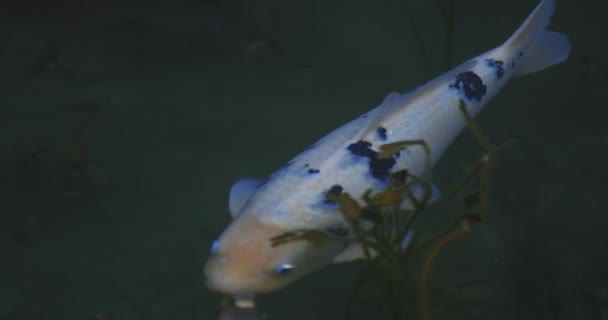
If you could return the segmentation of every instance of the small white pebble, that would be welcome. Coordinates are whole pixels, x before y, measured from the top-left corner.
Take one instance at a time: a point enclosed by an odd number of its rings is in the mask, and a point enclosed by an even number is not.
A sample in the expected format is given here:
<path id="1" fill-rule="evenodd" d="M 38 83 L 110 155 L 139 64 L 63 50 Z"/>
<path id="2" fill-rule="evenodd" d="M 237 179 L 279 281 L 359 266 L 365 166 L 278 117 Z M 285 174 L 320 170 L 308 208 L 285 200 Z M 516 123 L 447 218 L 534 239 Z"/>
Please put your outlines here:
<path id="1" fill-rule="evenodd" d="M 254 297 L 253 295 L 248 295 L 244 296 L 236 296 L 235 299 L 235 303 L 234 301 L 235 306 L 239 308 L 243 308 L 247 309 L 256 307 L 255 306 L 255 302 Z"/>

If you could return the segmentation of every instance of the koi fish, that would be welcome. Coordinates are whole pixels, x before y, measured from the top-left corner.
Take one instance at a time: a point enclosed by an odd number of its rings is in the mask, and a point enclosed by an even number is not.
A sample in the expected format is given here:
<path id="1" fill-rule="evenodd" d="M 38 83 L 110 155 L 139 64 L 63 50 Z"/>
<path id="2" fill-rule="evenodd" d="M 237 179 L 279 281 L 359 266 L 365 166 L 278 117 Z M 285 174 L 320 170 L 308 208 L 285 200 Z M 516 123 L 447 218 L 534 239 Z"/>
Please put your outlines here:
<path id="1" fill-rule="evenodd" d="M 332 235 L 348 235 L 348 226 L 339 212 L 337 203 L 327 199 L 326 193 L 337 195 L 347 192 L 363 206 L 363 196 L 366 190 L 381 191 L 388 186 L 391 173 L 402 170 L 419 177 L 424 173 L 427 156 L 422 146 L 411 146 L 388 157 L 378 156 L 382 145 L 405 140 L 424 140 L 430 149 L 430 159 L 433 165 L 467 124 L 459 108 L 459 101 L 464 100 L 470 114 L 475 115 L 502 89 L 509 79 L 542 70 L 567 59 L 570 51 L 570 43 L 566 35 L 546 30 L 555 7 L 555 0 L 542 0 L 512 36 L 503 44 L 468 61 L 427 83 L 405 94 L 390 93 L 379 106 L 338 128 L 298 155 L 263 181 L 252 179 L 243 179 L 236 182 L 230 191 L 229 209 L 234 219 L 211 247 L 211 254 L 204 268 L 208 287 L 215 291 L 236 296 L 268 292 L 279 289 L 308 274 L 333 262 L 345 262 L 362 258 L 362 251 L 358 244 L 332 241 L 322 247 L 314 246 L 306 241 L 296 241 L 273 247 L 270 239 L 294 230 L 313 229 Z"/>

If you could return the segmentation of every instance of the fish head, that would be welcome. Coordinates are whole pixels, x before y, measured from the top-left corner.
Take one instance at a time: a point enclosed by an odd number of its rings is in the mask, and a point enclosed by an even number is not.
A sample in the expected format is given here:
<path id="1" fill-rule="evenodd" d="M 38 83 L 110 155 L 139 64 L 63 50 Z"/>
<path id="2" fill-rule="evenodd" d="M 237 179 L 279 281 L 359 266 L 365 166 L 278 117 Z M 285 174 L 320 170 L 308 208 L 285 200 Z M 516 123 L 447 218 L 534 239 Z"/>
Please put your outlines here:
<path id="1" fill-rule="evenodd" d="M 298 279 L 330 263 L 335 255 L 342 250 L 344 244 L 334 241 L 330 242 L 321 246 L 302 240 L 288 242 L 277 246 L 272 245 L 271 239 L 291 231 L 277 225 L 263 220 L 256 216 L 244 214 L 235 219 L 212 246 L 212 252 L 204 268 L 207 285 L 211 290 L 230 295 L 234 295 L 270 292 L 284 287 Z"/>

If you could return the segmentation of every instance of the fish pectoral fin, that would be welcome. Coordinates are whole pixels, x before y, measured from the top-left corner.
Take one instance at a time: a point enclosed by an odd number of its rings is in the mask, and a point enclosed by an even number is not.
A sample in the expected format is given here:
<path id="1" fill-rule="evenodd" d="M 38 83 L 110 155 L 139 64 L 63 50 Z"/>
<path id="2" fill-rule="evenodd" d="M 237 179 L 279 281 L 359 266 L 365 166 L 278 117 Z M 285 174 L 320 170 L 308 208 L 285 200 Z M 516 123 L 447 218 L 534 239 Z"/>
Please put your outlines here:
<path id="1" fill-rule="evenodd" d="M 229 201 L 229 210 L 232 217 L 236 217 L 247 202 L 251 196 L 262 182 L 262 180 L 245 178 L 246 179 L 241 179 L 234 183 L 230 190 Z"/>
<path id="2" fill-rule="evenodd" d="M 340 253 L 334 257 L 333 262 L 336 263 L 350 262 L 353 261 L 363 259 L 365 258 L 365 254 L 363 248 L 360 244 L 356 243 L 352 243 L 347 245 L 347 247 Z M 371 252 L 372 256 L 375 255 L 375 252 Z"/>

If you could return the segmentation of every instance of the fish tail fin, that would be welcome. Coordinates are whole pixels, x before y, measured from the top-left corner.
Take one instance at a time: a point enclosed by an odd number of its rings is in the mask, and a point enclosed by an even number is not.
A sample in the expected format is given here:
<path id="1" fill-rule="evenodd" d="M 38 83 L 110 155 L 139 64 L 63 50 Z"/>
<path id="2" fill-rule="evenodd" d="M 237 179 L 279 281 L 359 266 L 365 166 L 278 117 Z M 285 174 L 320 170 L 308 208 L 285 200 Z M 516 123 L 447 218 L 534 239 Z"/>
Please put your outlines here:
<path id="1" fill-rule="evenodd" d="M 571 46 L 569 39 L 565 34 L 546 30 L 555 9 L 555 0 L 542 0 L 524 22 L 511 37 L 507 40 L 503 46 L 507 48 L 512 52 L 522 55 L 521 59 L 515 72 L 514 76 L 518 76 L 539 71 L 561 62 L 568 58 Z"/>

